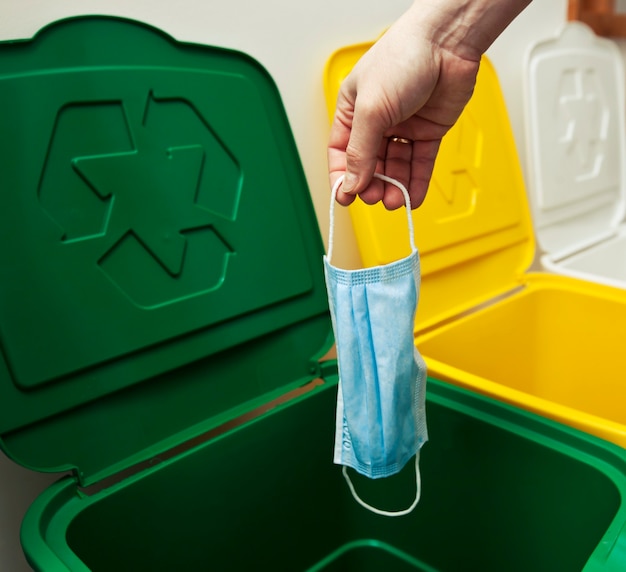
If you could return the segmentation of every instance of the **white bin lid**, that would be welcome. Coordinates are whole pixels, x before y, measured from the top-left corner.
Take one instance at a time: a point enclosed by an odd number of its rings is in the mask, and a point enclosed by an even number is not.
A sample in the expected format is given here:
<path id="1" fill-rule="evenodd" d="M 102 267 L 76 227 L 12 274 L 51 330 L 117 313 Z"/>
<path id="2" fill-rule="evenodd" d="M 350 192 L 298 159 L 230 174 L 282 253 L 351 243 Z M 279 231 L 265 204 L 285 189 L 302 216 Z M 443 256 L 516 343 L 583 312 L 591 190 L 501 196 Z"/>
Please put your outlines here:
<path id="1" fill-rule="evenodd" d="M 588 26 L 578 22 L 568 22 L 555 38 L 535 44 L 529 51 L 525 64 L 525 110 L 527 153 L 527 185 L 537 237 L 541 249 L 555 259 L 565 256 L 614 233 L 624 217 L 625 182 L 624 171 L 625 130 L 624 109 L 624 77 L 622 57 L 613 41 L 596 36 Z"/>

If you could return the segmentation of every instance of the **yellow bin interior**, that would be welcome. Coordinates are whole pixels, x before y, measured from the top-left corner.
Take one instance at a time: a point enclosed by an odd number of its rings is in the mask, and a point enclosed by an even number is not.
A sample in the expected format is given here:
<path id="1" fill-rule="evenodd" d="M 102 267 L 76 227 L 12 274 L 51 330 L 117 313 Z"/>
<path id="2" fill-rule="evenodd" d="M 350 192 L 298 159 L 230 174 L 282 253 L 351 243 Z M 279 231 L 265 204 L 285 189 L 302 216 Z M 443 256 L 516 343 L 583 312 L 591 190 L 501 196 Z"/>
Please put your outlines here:
<path id="1" fill-rule="evenodd" d="M 413 214 L 417 245 L 421 256 L 422 285 L 415 325 L 415 343 L 425 359 L 431 375 L 563 422 L 626 447 L 626 404 L 623 399 L 626 388 L 626 291 L 572 278 L 528 271 L 535 257 L 535 243 L 526 192 L 505 103 L 494 68 L 485 56 L 481 65 L 474 94 L 458 122 L 444 138 L 426 200 Z M 382 205 L 368 206 L 358 200 L 349 207 L 364 266 L 384 265 L 409 253 L 404 209 L 388 212 Z M 370 44 L 366 43 L 340 49 L 328 61 L 325 74 L 325 88 L 329 112 L 332 116 L 340 83 Z"/>

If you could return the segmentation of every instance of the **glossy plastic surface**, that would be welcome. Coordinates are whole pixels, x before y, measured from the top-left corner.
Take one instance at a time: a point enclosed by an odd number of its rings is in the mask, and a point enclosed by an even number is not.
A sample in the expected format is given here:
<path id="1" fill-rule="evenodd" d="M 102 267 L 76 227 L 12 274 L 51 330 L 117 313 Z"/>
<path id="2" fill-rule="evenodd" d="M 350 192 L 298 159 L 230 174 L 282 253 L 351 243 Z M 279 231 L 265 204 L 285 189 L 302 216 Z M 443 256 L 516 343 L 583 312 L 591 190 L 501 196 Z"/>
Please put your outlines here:
<path id="1" fill-rule="evenodd" d="M 114 18 L 74 18 L 53 24 L 28 41 L 0 44 L 1 139 L 0 144 L 0 238 L 7 247 L 0 249 L 0 433 L 4 450 L 23 465 L 41 470 L 75 469 L 86 484 L 182 441 L 246 407 L 316 376 L 316 358 L 328 348 L 332 337 L 321 265 L 323 247 L 304 175 L 279 94 L 267 72 L 246 55 L 210 47 L 182 44 L 146 25 Z"/>
<path id="2" fill-rule="evenodd" d="M 431 439 L 421 453 L 422 499 L 410 516 L 389 519 L 372 514 L 355 503 L 338 468 L 330 462 L 334 430 L 336 383 L 324 384 L 308 394 L 163 464 L 88 497 L 76 493 L 76 485 L 69 479 L 59 482 L 33 505 L 23 525 L 22 540 L 35 571 L 240 570 L 311 571 L 456 571 L 513 572 L 569 570 L 616 571 L 624 569 L 622 528 L 626 522 L 626 461 L 620 448 L 570 428 L 432 379 L 428 380 L 427 411 Z M 362 495 L 377 506 L 403 507 L 416 491 L 412 466 L 391 481 L 354 480 Z"/>
<path id="3" fill-rule="evenodd" d="M 544 251 L 543 263 L 546 269 L 626 288 L 626 274 L 623 263 L 626 246 L 624 235 L 624 217 L 626 210 L 626 131 L 623 59 L 614 41 L 596 37 L 590 29 L 581 23 L 568 23 L 557 37 L 538 43 L 528 53 L 525 70 L 526 125 L 528 166 L 528 188 L 538 240 Z"/>
<path id="4" fill-rule="evenodd" d="M 415 341 L 424 356 L 431 374 L 541 414 L 612 441 L 626 448 L 626 410 L 622 400 L 626 359 L 623 349 L 623 341 L 626 336 L 626 303 L 623 291 L 607 287 L 590 290 L 585 282 L 537 274 L 527 275 L 525 287 L 507 298 L 418 336 Z"/>
<path id="5" fill-rule="evenodd" d="M 239 321 L 220 333 L 241 343 L 187 366 L 142 387 L 171 388 L 166 404 L 130 387 L 82 414 L 93 413 L 92 427 L 101 430 L 104 455 L 112 447 L 109 435 L 140 402 L 162 414 L 163 425 L 169 424 L 168 415 L 204 408 L 211 412 L 230 400 L 239 404 L 207 418 L 212 426 L 219 418 L 228 425 L 201 437 L 197 426 L 187 432 L 189 437 L 198 437 L 162 459 L 156 446 L 154 463 L 117 480 L 82 489 L 69 475 L 43 493 L 30 508 L 22 527 L 22 542 L 28 560 L 36 571 L 239 570 L 359 570 L 419 570 L 552 571 L 556 570 L 615 571 L 624 569 L 626 465 L 621 449 L 586 434 L 448 384 L 429 379 L 427 399 L 430 439 L 421 456 L 423 492 L 418 508 L 405 518 L 389 519 L 369 513 L 355 503 L 337 467 L 331 461 L 334 430 L 337 374 L 333 363 L 318 364 L 310 357 L 328 330 L 326 311 L 245 343 L 239 339 L 249 333 Z M 414 495 L 415 477 L 411 466 L 395 478 L 384 482 L 356 478 L 355 483 L 365 499 L 378 506 L 401 507 Z M 288 374 L 296 385 L 316 374 L 327 382 L 250 420 L 250 401 L 269 407 L 267 389 L 283 390 Z M 229 381 L 212 399 L 196 404 L 180 399 L 192 374 L 199 384 L 214 390 L 213 379 Z M 69 438 L 73 426 L 64 421 L 54 438 Z M 81 436 L 85 447 L 100 446 L 93 433 Z M 320 259 L 310 277 L 315 284 L 322 276 Z M 96 413 L 108 411 L 108 427 Z M 263 325 L 268 318 L 264 311 L 257 318 Z M 306 216 L 298 225 L 315 224 Z M 292 200 L 306 212 L 298 198 Z M 237 411 L 248 414 L 237 420 Z"/>
<path id="6" fill-rule="evenodd" d="M 532 244 L 526 195 L 503 97 L 493 67 L 484 58 L 473 97 L 454 129 L 444 139 L 426 201 L 414 212 L 415 238 L 421 255 L 441 262 L 429 268 L 425 262 L 416 324 L 416 343 L 432 375 L 536 412 L 626 446 L 626 410 L 622 402 L 626 356 L 622 346 L 626 335 L 626 291 L 602 285 L 549 274 L 531 274 L 524 272 Z M 491 233 L 480 217 L 466 216 L 468 243 L 462 234 L 454 234 L 454 225 L 440 224 L 441 181 L 446 181 L 445 191 L 452 193 L 458 164 L 468 164 L 467 156 L 476 156 L 479 167 L 472 170 L 476 192 L 476 209 L 481 200 L 490 204 L 484 210 L 498 219 L 520 221 L 505 231 L 515 233 L 519 241 L 505 242 L 506 232 Z M 360 205 L 353 211 L 356 235 L 364 256 L 372 252 L 384 262 L 400 255 L 407 243 L 391 234 L 391 220 L 402 215 Z M 465 137 L 474 143 L 467 148 L 457 143 Z M 362 46 L 347 51 L 355 59 Z M 327 88 L 339 86 L 337 81 L 327 83 Z M 435 244 L 445 245 L 442 249 L 431 250 Z M 485 250 L 477 249 L 475 244 L 485 244 Z M 332 58 L 327 71 L 332 75 Z M 506 291 L 505 295 L 493 296 L 499 291 Z M 492 296 L 480 298 L 477 292 Z M 335 97 L 327 93 L 329 103 Z"/>

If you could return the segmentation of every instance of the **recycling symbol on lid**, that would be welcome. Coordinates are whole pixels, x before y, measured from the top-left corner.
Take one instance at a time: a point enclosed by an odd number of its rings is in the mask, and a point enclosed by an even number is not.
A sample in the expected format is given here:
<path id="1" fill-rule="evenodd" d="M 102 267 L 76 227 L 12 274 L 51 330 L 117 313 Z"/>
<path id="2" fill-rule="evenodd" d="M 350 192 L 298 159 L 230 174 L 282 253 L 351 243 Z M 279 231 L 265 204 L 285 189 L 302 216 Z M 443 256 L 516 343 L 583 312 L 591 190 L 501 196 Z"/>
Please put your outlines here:
<path id="1" fill-rule="evenodd" d="M 580 180 L 597 177 L 602 167 L 604 157 L 601 146 L 606 139 L 609 128 L 610 115 L 599 79 L 593 67 L 564 72 L 560 85 L 560 90 L 557 95 L 558 123 L 559 121 L 557 144 L 562 145 L 570 156 L 575 159 L 569 168 L 575 171 L 575 178 Z"/>
<path id="2" fill-rule="evenodd" d="M 88 248 L 93 251 L 94 261 L 115 286 L 138 306 L 150 308 L 174 302 L 212 290 L 223 282 L 229 254 L 235 251 L 217 227 L 235 220 L 241 185 L 241 171 L 232 154 L 193 105 L 184 98 L 162 98 L 148 91 L 144 106 L 126 106 L 124 101 L 70 102 L 58 110 L 39 184 L 38 194 L 41 205 L 62 230 L 60 240 L 69 248 Z"/>
<path id="3" fill-rule="evenodd" d="M 434 173 L 432 184 L 440 193 L 439 198 L 443 200 L 437 224 L 452 222 L 471 216 L 475 209 L 478 186 L 476 182 L 480 177 L 476 172 L 478 161 L 476 160 L 477 150 L 481 148 L 480 140 L 483 136 L 480 126 L 469 109 L 465 109 L 463 118 L 449 132 L 447 136 L 447 144 L 453 151 L 451 157 L 453 162 L 449 169 L 442 169 Z"/>

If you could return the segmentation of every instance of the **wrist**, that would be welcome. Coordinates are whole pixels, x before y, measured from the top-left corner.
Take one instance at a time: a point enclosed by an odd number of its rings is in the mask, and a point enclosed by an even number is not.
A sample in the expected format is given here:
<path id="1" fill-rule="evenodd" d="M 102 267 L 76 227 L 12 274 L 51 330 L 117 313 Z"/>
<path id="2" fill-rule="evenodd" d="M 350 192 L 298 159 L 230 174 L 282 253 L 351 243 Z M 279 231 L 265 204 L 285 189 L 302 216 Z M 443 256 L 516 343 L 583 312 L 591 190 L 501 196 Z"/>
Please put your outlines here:
<path id="1" fill-rule="evenodd" d="M 423 36 L 434 45 L 461 58 L 478 61 L 482 55 L 518 14 L 529 4 L 531 0 L 415 0 L 404 16 L 414 32 Z"/>

